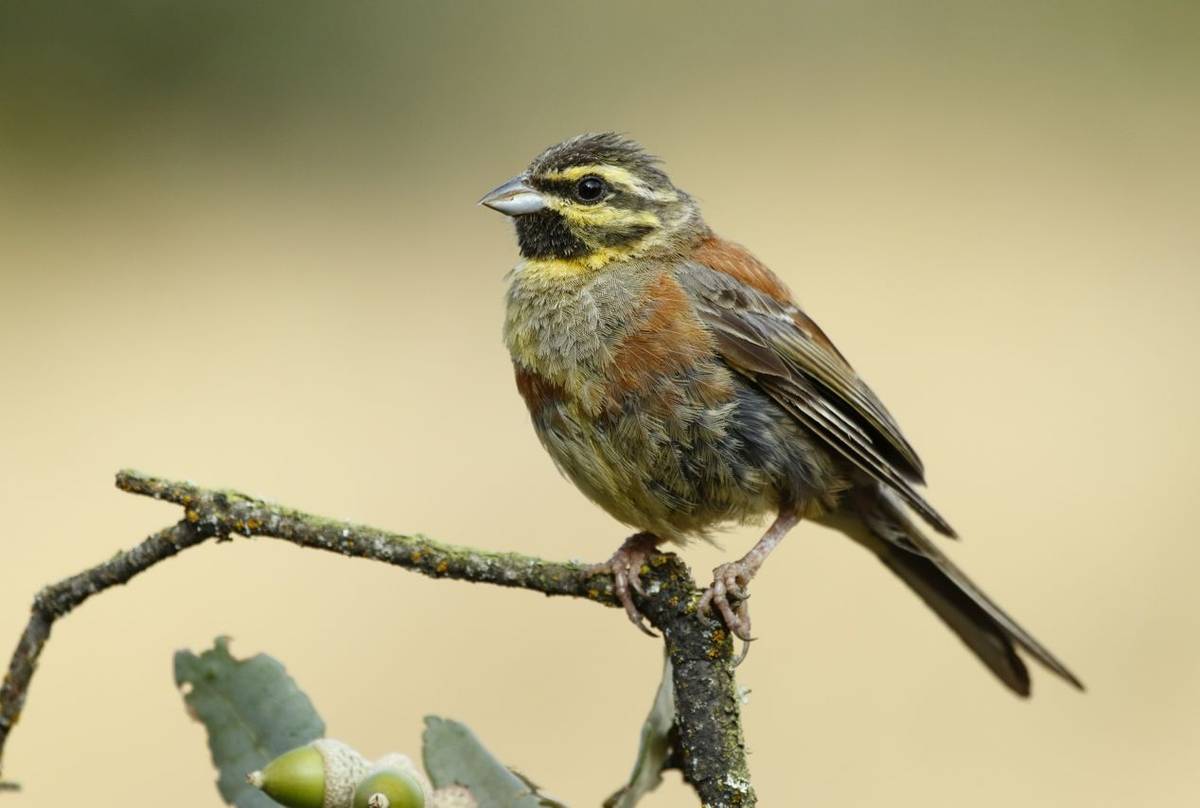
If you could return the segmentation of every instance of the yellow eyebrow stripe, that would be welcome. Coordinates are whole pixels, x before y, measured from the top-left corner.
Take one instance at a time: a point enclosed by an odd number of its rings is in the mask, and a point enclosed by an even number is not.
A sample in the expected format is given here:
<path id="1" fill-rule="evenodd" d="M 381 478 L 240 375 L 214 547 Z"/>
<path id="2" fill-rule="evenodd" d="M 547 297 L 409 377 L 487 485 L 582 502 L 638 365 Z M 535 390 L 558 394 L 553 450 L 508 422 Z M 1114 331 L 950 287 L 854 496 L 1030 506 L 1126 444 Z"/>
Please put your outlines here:
<path id="1" fill-rule="evenodd" d="M 555 180 L 577 180 L 588 175 L 597 175 L 611 182 L 629 187 L 639 186 L 644 187 L 644 183 L 631 172 L 622 167 L 602 164 L 571 166 L 561 170 L 548 172 L 543 175 L 546 179 Z"/>

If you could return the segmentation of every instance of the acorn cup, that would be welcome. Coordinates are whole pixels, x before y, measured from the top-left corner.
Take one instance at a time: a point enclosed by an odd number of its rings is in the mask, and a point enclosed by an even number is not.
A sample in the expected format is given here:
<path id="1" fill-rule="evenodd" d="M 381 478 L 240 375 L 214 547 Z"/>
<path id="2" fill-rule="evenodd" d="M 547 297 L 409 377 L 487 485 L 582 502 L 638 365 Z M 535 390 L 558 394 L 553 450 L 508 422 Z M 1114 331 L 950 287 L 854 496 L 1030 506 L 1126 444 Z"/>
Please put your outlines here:
<path id="1" fill-rule="evenodd" d="M 337 808 L 350 807 L 356 785 L 371 766 L 356 750 L 341 742 L 331 739 L 320 739 L 307 745 L 290 750 L 271 761 L 262 770 L 249 773 L 247 781 L 277 802 L 289 808 Z"/>
<path id="2" fill-rule="evenodd" d="M 478 808 L 478 803 L 470 791 L 465 787 L 458 784 L 437 789 L 433 794 L 430 808 Z"/>

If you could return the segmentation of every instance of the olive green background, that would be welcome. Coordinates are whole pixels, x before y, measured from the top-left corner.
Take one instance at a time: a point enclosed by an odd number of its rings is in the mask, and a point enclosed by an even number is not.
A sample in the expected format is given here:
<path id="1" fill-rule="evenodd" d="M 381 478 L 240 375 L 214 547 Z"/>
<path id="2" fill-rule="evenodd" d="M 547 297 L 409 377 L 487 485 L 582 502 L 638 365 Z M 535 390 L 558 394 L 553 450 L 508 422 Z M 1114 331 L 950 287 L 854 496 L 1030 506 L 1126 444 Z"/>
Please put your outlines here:
<path id="1" fill-rule="evenodd" d="M 599 561 L 627 534 L 557 475 L 529 428 L 499 336 L 504 274 L 516 257 L 510 224 L 473 203 L 547 144 L 584 130 L 622 129 L 665 157 L 673 179 L 699 198 L 711 224 L 773 265 L 897 416 L 928 465 L 931 498 L 965 536 L 952 555 L 1088 682 L 1082 696 L 1037 669 L 1031 702 L 1008 695 L 911 594 L 853 544 L 812 525 L 794 531 L 754 585 L 756 645 L 740 672 L 754 779 L 764 806 L 1178 806 L 1200 801 L 1200 542 L 1195 533 L 1200 222 L 1200 15 L 1194 2 L 688 4 L 181 2 L 75 2 L 0 5 L 0 652 L 9 652 L 38 587 L 100 560 L 178 517 L 174 509 L 113 491 L 110 478 L 121 465 L 241 489 L 317 512 L 493 549 Z M 466 721 L 505 759 L 575 806 L 595 805 L 626 776 L 659 669 L 659 649 L 610 609 L 437 580 L 264 540 L 192 549 L 57 624 L 4 767 L 26 790 L 0 799 L 18 805 L 217 805 L 201 727 L 187 719 L 170 677 L 171 652 L 229 634 L 242 655 L 265 649 L 283 659 L 323 712 L 331 733 L 372 754 L 417 750 L 421 715 L 430 711 Z M 699 574 L 750 545 L 753 527 L 685 555 Z M 673 773 L 650 808 L 695 804 Z"/>

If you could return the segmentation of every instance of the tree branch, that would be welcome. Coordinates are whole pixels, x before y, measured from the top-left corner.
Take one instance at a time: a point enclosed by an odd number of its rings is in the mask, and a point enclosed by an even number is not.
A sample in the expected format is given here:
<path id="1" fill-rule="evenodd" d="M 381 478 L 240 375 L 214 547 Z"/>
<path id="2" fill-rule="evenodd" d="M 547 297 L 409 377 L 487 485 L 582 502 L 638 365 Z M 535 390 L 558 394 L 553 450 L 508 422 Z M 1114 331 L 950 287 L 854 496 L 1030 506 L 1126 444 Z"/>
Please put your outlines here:
<path id="1" fill-rule="evenodd" d="M 497 553 L 440 543 L 419 534 L 398 534 L 308 514 L 227 490 L 214 490 L 122 470 L 116 480 L 119 489 L 183 506 L 185 519 L 154 534 L 135 547 L 85 571 L 43 589 L 34 599 L 31 617 L 13 655 L 0 692 L 0 762 L 6 740 L 19 717 L 40 655 L 54 622 L 93 595 L 125 582 L 153 565 L 212 537 L 223 542 L 234 535 L 270 537 L 302 546 L 392 564 L 429 576 L 528 589 L 549 595 L 578 597 L 617 607 L 610 576 L 588 573 L 578 564 L 547 561 L 513 553 Z M 646 594 L 637 604 L 651 623 L 662 632 L 674 671 L 677 722 L 684 776 L 708 807 L 749 808 L 757 803 L 747 769 L 740 719 L 740 702 L 733 674 L 732 640 L 720 624 L 700 617 L 695 610 L 697 589 L 686 565 L 671 553 L 654 556 L 643 578 Z"/>

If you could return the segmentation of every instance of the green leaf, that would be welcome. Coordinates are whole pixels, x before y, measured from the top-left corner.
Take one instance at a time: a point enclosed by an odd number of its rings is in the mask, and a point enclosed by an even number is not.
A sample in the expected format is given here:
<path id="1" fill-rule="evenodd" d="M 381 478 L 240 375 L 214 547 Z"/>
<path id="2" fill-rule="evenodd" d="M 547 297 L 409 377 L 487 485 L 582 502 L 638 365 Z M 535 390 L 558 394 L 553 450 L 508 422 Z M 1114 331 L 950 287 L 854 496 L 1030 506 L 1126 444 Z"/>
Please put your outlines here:
<path id="1" fill-rule="evenodd" d="M 663 675 L 650 711 L 642 727 L 637 757 L 629 782 L 605 801 L 604 808 L 634 808 L 643 796 L 657 788 L 662 780 L 662 772 L 672 750 L 669 736 L 674 724 L 675 714 L 674 688 L 670 661 L 665 656 Z"/>
<path id="2" fill-rule="evenodd" d="M 262 654 L 243 660 L 233 658 L 228 651 L 228 638 L 217 638 L 214 647 L 198 656 L 186 650 L 177 652 L 174 661 L 175 684 L 182 690 L 188 713 L 206 726 L 212 761 L 219 771 L 218 790 L 226 803 L 242 808 L 279 808 L 270 798 L 247 783 L 245 775 L 262 767 L 282 753 L 324 736 L 325 726 L 311 702 L 277 660 Z"/>
<path id="3" fill-rule="evenodd" d="M 480 808 L 566 808 L 561 803 L 539 794 L 536 786 L 525 778 L 511 771 L 493 757 L 469 728 L 458 722 L 434 716 L 426 716 L 423 737 L 423 760 L 426 772 L 436 789 L 459 785 L 467 787 L 475 798 Z"/>

